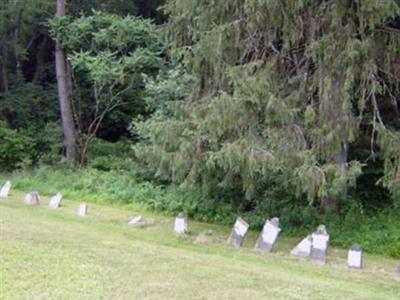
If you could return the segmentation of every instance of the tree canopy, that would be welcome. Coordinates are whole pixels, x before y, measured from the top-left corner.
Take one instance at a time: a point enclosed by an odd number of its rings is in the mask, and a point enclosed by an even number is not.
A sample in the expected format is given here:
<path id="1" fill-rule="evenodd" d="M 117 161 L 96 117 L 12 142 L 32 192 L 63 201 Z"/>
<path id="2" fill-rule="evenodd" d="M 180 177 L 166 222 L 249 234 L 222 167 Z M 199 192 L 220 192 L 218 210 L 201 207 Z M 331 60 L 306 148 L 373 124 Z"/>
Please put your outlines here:
<path id="1" fill-rule="evenodd" d="M 171 102 L 168 110 L 153 118 L 137 125 L 140 134 L 147 139 L 137 149 L 137 154 L 160 179 L 203 186 L 215 196 L 217 190 L 223 194 L 229 192 L 238 202 L 254 209 L 270 201 L 279 201 L 288 196 L 296 201 L 307 198 L 309 203 L 320 203 L 323 210 L 336 207 L 338 202 L 346 199 L 355 191 L 366 187 L 363 175 L 373 165 L 382 171 L 376 182 L 390 191 L 393 204 L 400 206 L 400 116 L 399 112 L 400 44 L 400 7 L 397 1 L 272 1 L 268 0 L 230 1 L 189 1 L 169 0 L 164 7 L 169 16 L 167 34 L 172 56 L 199 80 L 190 89 L 194 92 L 183 100 Z M 369 199 L 360 199 L 361 204 L 367 203 Z"/>

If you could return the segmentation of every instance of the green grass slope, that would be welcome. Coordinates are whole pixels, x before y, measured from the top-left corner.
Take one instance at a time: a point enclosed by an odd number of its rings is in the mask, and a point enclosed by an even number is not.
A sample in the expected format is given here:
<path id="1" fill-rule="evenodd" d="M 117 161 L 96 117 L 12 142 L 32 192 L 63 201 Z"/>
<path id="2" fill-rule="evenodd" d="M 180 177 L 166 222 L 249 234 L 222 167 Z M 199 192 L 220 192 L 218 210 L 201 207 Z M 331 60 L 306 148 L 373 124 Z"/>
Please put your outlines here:
<path id="1" fill-rule="evenodd" d="M 292 257 L 287 253 L 299 241 L 295 239 L 279 239 L 275 253 L 268 255 L 252 252 L 257 233 L 251 231 L 243 248 L 235 249 L 224 244 L 231 228 L 194 222 L 190 223 L 191 234 L 183 238 L 172 234 L 173 219 L 130 210 L 123 207 L 114 207 L 89 204 L 88 216 L 84 218 L 77 217 L 78 201 L 63 201 L 63 207 L 56 210 L 47 209 L 47 197 L 43 197 L 41 205 L 35 208 L 23 205 L 23 194 L 15 192 L 9 199 L 0 199 L 0 299 L 7 299 L 400 299 L 400 279 L 393 274 L 397 261 L 377 256 L 366 255 L 365 269 L 361 271 L 346 268 L 346 250 L 330 249 L 328 265 L 320 266 L 308 261 Z M 127 225 L 128 218 L 139 214 L 154 220 L 154 225 L 144 228 L 134 228 Z M 209 243 L 196 245 L 195 240 L 198 233 L 209 231 Z"/>

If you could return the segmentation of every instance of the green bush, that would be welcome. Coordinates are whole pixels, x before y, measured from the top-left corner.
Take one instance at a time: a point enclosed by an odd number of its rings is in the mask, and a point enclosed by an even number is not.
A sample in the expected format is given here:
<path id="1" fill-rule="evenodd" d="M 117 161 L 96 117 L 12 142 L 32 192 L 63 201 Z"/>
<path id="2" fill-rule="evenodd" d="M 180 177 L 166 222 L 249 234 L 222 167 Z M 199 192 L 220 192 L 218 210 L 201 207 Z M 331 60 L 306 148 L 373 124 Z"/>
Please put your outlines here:
<path id="1" fill-rule="evenodd" d="M 349 211 L 345 217 L 341 220 L 335 219 L 328 221 L 327 226 L 331 235 L 331 243 L 334 245 L 350 248 L 352 244 L 357 243 L 361 245 L 365 251 L 372 253 L 377 253 L 382 254 L 396 258 L 400 258 L 400 220 L 397 211 L 386 211 L 377 212 L 373 215 L 363 215 L 354 211 Z"/>
<path id="2" fill-rule="evenodd" d="M 26 164 L 30 164 L 35 151 L 35 147 L 34 140 L 29 136 L 23 132 L 7 128 L 4 123 L 0 122 L 0 164 L 3 170 L 7 171 L 11 171 Z"/>
<path id="3" fill-rule="evenodd" d="M 121 140 L 117 142 L 112 143 L 101 139 L 95 139 L 92 144 L 92 145 L 88 154 L 89 162 L 89 167 L 99 170 L 104 171 L 123 171 L 132 172 L 132 170 L 135 170 L 135 165 L 134 160 L 130 157 L 133 157 L 132 143 L 128 140 Z"/>

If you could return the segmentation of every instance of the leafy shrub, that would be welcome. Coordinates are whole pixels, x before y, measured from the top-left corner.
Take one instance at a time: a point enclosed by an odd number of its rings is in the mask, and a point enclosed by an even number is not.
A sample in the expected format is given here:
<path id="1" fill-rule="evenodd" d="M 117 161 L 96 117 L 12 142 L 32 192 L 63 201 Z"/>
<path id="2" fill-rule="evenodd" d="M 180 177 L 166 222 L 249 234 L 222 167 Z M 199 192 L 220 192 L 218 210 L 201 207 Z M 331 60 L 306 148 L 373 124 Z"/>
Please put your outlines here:
<path id="1" fill-rule="evenodd" d="M 25 164 L 30 164 L 33 155 L 34 143 L 33 139 L 29 136 L 21 132 L 7 128 L 4 123 L 0 122 L 0 164 L 3 170 L 10 171 L 19 167 Z"/>
<path id="2" fill-rule="evenodd" d="M 95 169 L 103 171 L 108 171 L 115 170 L 131 172 L 135 170 L 135 163 L 131 157 L 133 156 L 132 143 L 128 140 L 121 140 L 117 142 L 112 143 L 101 139 L 95 139 L 89 152 L 89 166 Z"/>
<path id="3" fill-rule="evenodd" d="M 32 136 L 36 140 L 37 146 L 37 150 L 38 156 L 36 160 L 38 163 L 50 165 L 59 164 L 62 159 L 60 155 L 63 150 L 63 135 L 61 125 L 59 122 L 49 122 L 44 126 L 40 128 L 31 128 Z"/>
<path id="4" fill-rule="evenodd" d="M 396 258 L 400 258 L 400 221 L 397 211 L 382 211 L 373 215 L 363 215 L 352 212 L 349 212 L 343 220 L 333 220 L 327 224 L 331 235 L 333 245 L 348 247 L 355 243 L 362 245 L 363 249 L 368 252 L 382 254 Z"/>
<path id="5" fill-rule="evenodd" d="M 14 85 L 7 96 L 2 98 L 0 105 L 0 108 L 3 114 L 4 118 L 8 125 L 14 129 L 17 128 L 23 128 L 27 129 L 33 127 L 38 128 L 42 128 L 49 122 L 54 122 L 59 120 L 59 107 L 57 104 L 57 96 L 56 87 L 53 83 L 45 86 L 36 85 L 31 83 L 19 83 Z"/>

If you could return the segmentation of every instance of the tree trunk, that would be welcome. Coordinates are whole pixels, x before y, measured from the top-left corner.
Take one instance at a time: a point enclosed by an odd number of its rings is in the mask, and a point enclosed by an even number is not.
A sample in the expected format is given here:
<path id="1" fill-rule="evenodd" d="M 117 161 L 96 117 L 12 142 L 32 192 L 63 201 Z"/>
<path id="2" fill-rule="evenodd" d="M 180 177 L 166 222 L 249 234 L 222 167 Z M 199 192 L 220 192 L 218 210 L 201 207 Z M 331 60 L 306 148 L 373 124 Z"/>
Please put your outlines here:
<path id="1" fill-rule="evenodd" d="M 62 121 L 66 151 L 66 156 L 68 160 L 74 162 L 76 157 L 76 139 L 74 121 L 73 119 L 71 97 L 72 95 L 70 81 L 70 74 L 68 68 L 65 51 L 60 43 L 56 42 L 56 50 L 55 54 L 56 60 L 56 68 L 58 92 L 59 101 Z M 57 0 L 57 16 L 60 17 L 65 16 L 66 7 L 65 0 Z"/>
<path id="2" fill-rule="evenodd" d="M 32 81 L 33 84 L 37 83 L 40 79 L 43 71 L 44 61 L 45 52 L 48 40 L 48 36 L 46 35 L 44 35 L 39 45 L 36 55 L 36 66 L 34 75 Z"/>
<path id="3" fill-rule="evenodd" d="M 0 41 L 1 42 L 0 49 L 0 93 L 4 93 L 8 92 L 8 82 L 6 66 L 6 60 L 7 62 L 6 54 L 6 50 L 2 41 Z"/>
<path id="4" fill-rule="evenodd" d="M 17 9 L 14 27 L 13 42 L 16 67 L 16 74 L 18 83 L 21 80 L 22 76 L 22 70 L 21 65 L 22 65 L 20 57 L 19 44 L 19 34 L 21 25 L 22 13 L 23 11 L 21 7 L 20 8 L 18 4 Z"/>
<path id="5" fill-rule="evenodd" d="M 329 126 L 332 130 L 340 128 L 339 132 L 338 132 L 340 144 L 332 154 L 330 161 L 340 170 L 341 176 L 347 177 L 346 176 L 348 165 L 348 150 L 349 146 L 348 141 L 348 126 L 346 120 L 350 118 L 350 111 L 344 113 L 342 110 L 344 96 L 341 91 L 344 89 L 344 79 L 343 75 L 338 77 L 333 77 L 333 83 L 329 93 L 331 96 L 330 100 L 326 107 L 328 107 L 327 114 L 324 121 L 328 122 Z M 343 186 L 342 190 L 334 195 L 328 195 L 321 203 L 321 209 L 324 214 L 329 212 L 337 214 L 339 209 L 339 200 L 347 195 L 347 186 Z"/>
<path id="6" fill-rule="evenodd" d="M 347 171 L 348 153 L 348 148 L 349 146 L 347 141 L 342 141 L 341 145 L 341 149 L 331 158 L 331 161 L 340 168 L 341 173 L 345 175 Z M 323 198 L 321 202 L 320 209 L 323 214 L 327 214 L 329 212 L 333 212 L 331 213 L 337 214 L 339 209 L 338 204 L 338 198 L 333 196 L 328 196 L 324 198 Z M 345 189 L 341 191 L 340 196 L 343 196 L 347 194 L 347 190 L 345 187 Z"/>

